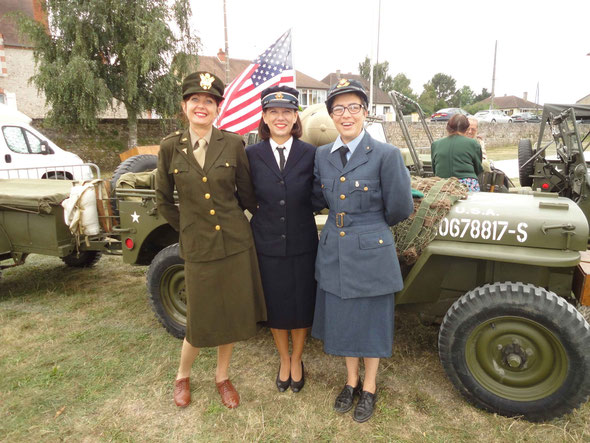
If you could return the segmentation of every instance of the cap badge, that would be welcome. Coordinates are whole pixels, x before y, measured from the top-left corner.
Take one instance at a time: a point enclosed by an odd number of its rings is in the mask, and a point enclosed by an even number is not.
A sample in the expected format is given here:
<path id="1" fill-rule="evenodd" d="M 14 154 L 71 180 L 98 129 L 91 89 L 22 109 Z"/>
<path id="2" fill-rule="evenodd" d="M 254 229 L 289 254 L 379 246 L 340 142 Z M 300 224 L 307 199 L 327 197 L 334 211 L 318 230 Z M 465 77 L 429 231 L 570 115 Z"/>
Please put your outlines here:
<path id="1" fill-rule="evenodd" d="M 200 80 L 200 85 L 203 89 L 207 90 L 211 88 L 212 85 L 216 78 L 212 76 L 208 73 L 205 74 L 200 74 L 201 82 Z"/>
<path id="2" fill-rule="evenodd" d="M 336 87 L 338 88 L 345 87 L 350 85 L 350 82 L 346 79 L 341 79 L 337 85 Z"/>
<path id="3" fill-rule="evenodd" d="M 279 92 L 275 94 L 275 98 L 279 100 L 283 99 L 283 94 L 280 92 Z"/>

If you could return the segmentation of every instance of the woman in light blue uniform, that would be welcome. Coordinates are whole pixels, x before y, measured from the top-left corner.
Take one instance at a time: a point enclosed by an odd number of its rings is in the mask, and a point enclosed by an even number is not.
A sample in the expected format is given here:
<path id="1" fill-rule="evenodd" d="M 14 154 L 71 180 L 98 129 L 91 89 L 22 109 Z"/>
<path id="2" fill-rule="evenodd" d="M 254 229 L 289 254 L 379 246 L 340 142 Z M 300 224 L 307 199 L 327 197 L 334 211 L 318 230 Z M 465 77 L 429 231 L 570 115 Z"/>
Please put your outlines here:
<path id="1" fill-rule="evenodd" d="M 346 357 L 347 382 L 335 401 L 334 410 L 343 413 L 352 409 L 355 396 L 360 396 L 353 415 L 354 421 L 365 422 L 372 416 L 376 400 L 376 377 L 380 358 L 390 357 L 392 353 L 394 321 L 394 293 L 402 289 L 403 285 L 393 235 L 389 227 L 407 218 L 413 211 L 410 178 L 399 150 L 394 146 L 376 141 L 364 129 L 363 125 L 367 114 L 368 97 L 361 83 L 355 80 L 344 79 L 330 88 L 326 104 L 339 135 L 335 142 L 317 148 L 314 170 L 316 207 L 322 203 L 329 208 L 329 216 L 321 234 L 316 262 L 316 278 L 318 286 L 312 336 L 323 341 L 325 353 Z M 366 370 L 363 384 L 359 375 L 359 360 L 362 356 Z"/>

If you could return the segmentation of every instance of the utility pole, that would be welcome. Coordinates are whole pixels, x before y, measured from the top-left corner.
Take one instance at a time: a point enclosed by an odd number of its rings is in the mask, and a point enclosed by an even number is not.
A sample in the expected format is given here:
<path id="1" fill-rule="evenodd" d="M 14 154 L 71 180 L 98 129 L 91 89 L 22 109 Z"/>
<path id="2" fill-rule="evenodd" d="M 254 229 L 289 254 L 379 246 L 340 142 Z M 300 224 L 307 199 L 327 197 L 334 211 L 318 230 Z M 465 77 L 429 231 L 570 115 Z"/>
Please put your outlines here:
<path id="1" fill-rule="evenodd" d="M 491 95 L 490 108 L 488 109 L 493 109 L 493 106 L 495 94 L 495 85 L 496 65 L 497 44 L 497 39 L 495 43 L 494 60 L 493 67 L 492 88 Z"/>
<path id="2" fill-rule="evenodd" d="M 379 54 L 380 26 L 380 18 L 381 4 L 381 0 L 378 0 L 378 16 L 377 39 L 377 46 L 376 61 L 374 65 L 371 60 L 370 69 L 369 104 L 369 114 L 373 113 L 372 112 L 374 99 L 374 68 L 377 64 L 378 66 Z"/>
<path id="3" fill-rule="evenodd" d="M 228 43 L 228 34 L 227 19 L 226 4 L 226 0 L 224 0 L 223 4 L 224 12 L 224 23 L 225 45 L 225 84 L 228 85 L 230 80 L 229 54 Z"/>
<path id="4" fill-rule="evenodd" d="M 539 102 L 539 82 L 537 82 L 535 98 L 535 102 L 536 106 L 535 109 L 535 113 L 538 114 Z"/>

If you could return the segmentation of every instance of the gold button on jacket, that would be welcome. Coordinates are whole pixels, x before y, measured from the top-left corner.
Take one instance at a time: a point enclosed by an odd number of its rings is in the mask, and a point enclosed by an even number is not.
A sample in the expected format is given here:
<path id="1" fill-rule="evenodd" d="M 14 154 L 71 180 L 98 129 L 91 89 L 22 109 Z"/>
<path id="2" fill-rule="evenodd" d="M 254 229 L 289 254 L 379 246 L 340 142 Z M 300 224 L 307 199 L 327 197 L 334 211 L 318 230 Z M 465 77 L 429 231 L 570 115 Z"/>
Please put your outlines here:
<path id="1" fill-rule="evenodd" d="M 181 256 L 188 262 L 202 262 L 220 259 L 248 249 L 253 245 L 251 230 L 243 209 L 247 209 L 254 214 L 256 210 L 256 200 L 250 176 L 250 170 L 242 139 L 239 135 L 213 128 L 204 164 L 201 168 L 192 154 L 189 131 L 185 131 L 181 134 L 171 134 L 162 141 L 158 158 L 158 167 L 156 175 L 156 192 L 158 213 L 166 218 L 169 223 L 179 234 Z M 179 207 L 174 202 L 174 188 L 178 191 Z"/>

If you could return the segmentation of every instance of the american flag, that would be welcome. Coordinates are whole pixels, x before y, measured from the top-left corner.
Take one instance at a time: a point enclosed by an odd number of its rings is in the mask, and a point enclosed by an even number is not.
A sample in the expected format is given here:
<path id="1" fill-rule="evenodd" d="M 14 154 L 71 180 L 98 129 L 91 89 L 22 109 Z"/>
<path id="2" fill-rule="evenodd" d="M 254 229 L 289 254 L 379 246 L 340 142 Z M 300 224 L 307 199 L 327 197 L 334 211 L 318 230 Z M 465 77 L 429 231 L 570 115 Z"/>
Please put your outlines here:
<path id="1" fill-rule="evenodd" d="M 220 129 L 236 132 L 243 135 L 257 128 L 261 115 L 261 108 L 260 95 L 263 90 L 271 86 L 280 85 L 295 87 L 295 73 L 292 62 L 291 43 L 291 29 L 283 34 L 280 38 L 255 60 L 226 88 L 219 115 L 216 121 L 216 126 Z"/>

